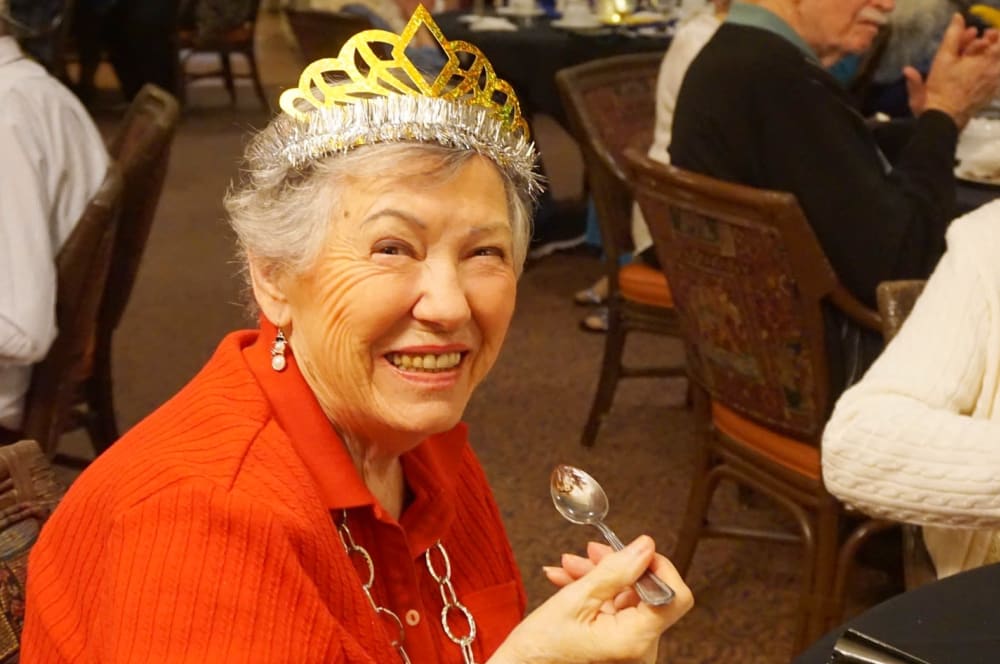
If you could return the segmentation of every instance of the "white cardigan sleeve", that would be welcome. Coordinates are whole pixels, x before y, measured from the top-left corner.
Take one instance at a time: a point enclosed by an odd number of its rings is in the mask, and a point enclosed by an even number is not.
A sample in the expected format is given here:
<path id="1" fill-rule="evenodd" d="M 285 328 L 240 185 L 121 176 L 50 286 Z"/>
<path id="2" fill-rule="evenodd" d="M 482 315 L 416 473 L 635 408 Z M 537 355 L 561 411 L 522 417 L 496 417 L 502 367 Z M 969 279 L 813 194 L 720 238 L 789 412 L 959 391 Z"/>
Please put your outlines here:
<path id="1" fill-rule="evenodd" d="M 901 332 L 864 377 L 840 398 L 823 436 L 822 457 L 824 479 L 828 489 L 844 501 L 869 514 L 921 524 L 969 528 L 1000 528 L 1000 396 L 997 384 L 1000 364 L 1000 203 L 996 201 L 953 223 L 948 235 L 949 247 Z"/>

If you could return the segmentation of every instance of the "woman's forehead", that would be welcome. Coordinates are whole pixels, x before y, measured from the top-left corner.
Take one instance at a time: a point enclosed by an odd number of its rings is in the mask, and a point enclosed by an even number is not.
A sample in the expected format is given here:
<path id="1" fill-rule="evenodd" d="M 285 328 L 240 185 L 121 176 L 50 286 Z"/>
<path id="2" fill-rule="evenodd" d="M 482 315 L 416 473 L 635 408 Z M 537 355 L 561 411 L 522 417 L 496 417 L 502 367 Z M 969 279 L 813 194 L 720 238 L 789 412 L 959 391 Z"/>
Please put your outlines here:
<path id="1" fill-rule="evenodd" d="M 334 218 L 351 219 L 353 223 L 362 225 L 386 217 L 409 222 L 418 227 L 436 221 L 472 216 L 466 222 L 481 227 L 496 226 L 510 228 L 509 196 L 504 181 L 496 167 L 486 158 L 474 156 L 445 168 L 404 168 L 365 173 L 354 173 L 336 195 L 334 206 Z"/>
<path id="2" fill-rule="evenodd" d="M 390 153 L 359 161 L 345 168 L 341 176 L 354 188 L 361 187 L 373 194 L 389 193 L 403 189 L 412 190 L 447 189 L 456 178 L 473 179 L 481 186 L 495 185 L 498 190 L 505 190 L 506 184 L 500 171 L 490 159 L 475 153 L 454 155 L 416 154 L 412 156 L 396 155 Z"/>

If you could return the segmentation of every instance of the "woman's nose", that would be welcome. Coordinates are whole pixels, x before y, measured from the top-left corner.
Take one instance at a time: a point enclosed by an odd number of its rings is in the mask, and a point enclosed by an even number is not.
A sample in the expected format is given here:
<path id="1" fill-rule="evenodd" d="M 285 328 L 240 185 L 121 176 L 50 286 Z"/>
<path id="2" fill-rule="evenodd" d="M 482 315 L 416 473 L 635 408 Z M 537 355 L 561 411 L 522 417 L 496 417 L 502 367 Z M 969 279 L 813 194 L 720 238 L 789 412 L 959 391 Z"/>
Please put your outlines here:
<path id="1" fill-rule="evenodd" d="M 413 314 L 416 319 L 440 329 L 454 329 L 468 321 L 471 316 L 471 311 L 466 293 L 459 272 L 454 265 L 426 263 L 421 278 L 419 299 L 413 309 Z"/>

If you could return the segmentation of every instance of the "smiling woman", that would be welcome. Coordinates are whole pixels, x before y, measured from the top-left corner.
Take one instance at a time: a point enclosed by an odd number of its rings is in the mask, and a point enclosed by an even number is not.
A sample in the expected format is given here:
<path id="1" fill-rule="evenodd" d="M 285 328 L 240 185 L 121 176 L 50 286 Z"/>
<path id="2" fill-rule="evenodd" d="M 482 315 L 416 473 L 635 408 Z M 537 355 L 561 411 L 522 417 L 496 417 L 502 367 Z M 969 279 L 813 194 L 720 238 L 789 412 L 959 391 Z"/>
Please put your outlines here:
<path id="1" fill-rule="evenodd" d="M 512 315 L 516 289 L 516 256 L 523 260 L 527 232 L 517 233 L 520 244 L 515 250 L 511 220 L 525 228 L 525 206 L 512 184 L 510 197 L 500 172 L 489 160 L 474 153 L 440 148 L 390 145 L 369 147 L 351 154 L 362 169 L 344 177 L 345 196 L 339 198 L 311 265 L 299 274 L 275 270 L 267 261 L 251 260 L 250 268 L 255 298 L 266 318 L 284 330 L 299 368 L 327 416 L 341 428 L 341 434 L 364 476 L 414 447 L 430 433 L 446 432 L 457 424 L 472 392 L 494 363 Z M 378 162 L 400 164 L 397 168 L 374 173 L 364 162 L 374 153 Z M 399 492 L 392 490 L 380 498 L 383 506 L 398 504 Z M 403 159 L 385 162 L 376 155 L 381 150 Z"/>
<path id="2" fill-rule="evenodd" d="M 228 335 L 207 365 L 180 393 L 128 433 L 81 475 L 44 529 L 31 555 L 22 662 L 404 662 L 581 663 L 615 661 L 655 662 L 659 635 L 692 607 L 690 591 L 646 536 L 617 553 L 592 545 L 586 558 L 566 555 L 546 573 L 560 591 L 525 619 L 522 583 L 495 504 L 460 419 L 472 393 L 493 366 L 511 320 L 529 233 L 529 209 L 538 190 L 534 151 L 514 94 L 473 46 L 447 42 L 421 7 L 401 35 L 372 30 L 353 37 L 337 57 L 314 62 L 282 97 L 283 112 L 248 145 L 244 178 L 225 201 L 242 250 L 260 328 Z M 436 76 L 424 78 L 401 53 L 423 28 L 454 58 Z M 631 585 L 649 568 L 677 591 L 672 605 L 654 607 L 639 601 Z M 392 63 L 374 56 L 371 43 L 394 45 Z M 368 57 L 364 75 L 355 66 Z"/>

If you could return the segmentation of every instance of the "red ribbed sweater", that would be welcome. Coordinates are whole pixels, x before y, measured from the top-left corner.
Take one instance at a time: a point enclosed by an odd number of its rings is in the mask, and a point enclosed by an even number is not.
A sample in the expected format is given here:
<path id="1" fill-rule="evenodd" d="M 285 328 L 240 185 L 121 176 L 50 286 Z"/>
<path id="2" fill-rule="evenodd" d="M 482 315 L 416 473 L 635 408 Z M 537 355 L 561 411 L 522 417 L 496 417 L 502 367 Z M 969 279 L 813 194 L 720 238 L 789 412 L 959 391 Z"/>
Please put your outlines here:
<path id="1" fill-rule="evenodd" d="M 466 441 L 464 426 L 431 438 L 403 457 L 408 486 L 413 496 L 398 523 L 382 511 L 364 485 L 293 363 L 281 374 L 269 370 L 266 326 L 258 343 L 256 331 L 228 335 L 206 367 L 181 392 L 128 433 L 79 477 L 43 530 L 30 558 L 21 662 L 129 662 L 399 662 L 390 634 L 363 594 L 359 577 L 339 538 L 334 521 L 346 508 L 353 537 L 371 553 L 377 574 L 372 595 L 403 618 L 406 650 L 413 662 L 461 662 L 459 648 L 445 638 L 440 621 L 442 600 L 420 554 L 440 538 L 450 555 L 457 596 L 474 614 L 479 632 L 474 645 L 478 661 L 485 661 L 522 616 L 526 602 L 521 581 L 484 473 Z"/>

